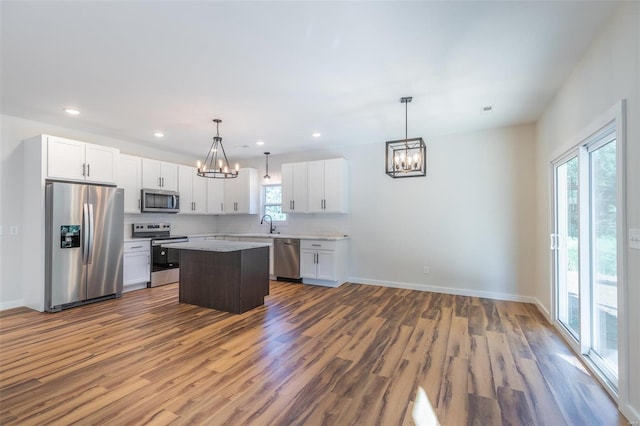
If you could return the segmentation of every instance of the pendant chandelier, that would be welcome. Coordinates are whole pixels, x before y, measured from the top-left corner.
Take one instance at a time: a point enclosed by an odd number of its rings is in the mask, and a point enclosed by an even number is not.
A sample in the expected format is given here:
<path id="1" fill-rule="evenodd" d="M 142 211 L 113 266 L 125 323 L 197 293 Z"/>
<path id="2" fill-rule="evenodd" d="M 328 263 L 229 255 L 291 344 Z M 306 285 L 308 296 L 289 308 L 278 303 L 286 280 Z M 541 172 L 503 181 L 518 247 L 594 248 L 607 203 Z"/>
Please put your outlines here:
<path id="1" fill-rule="evenodd" d="M 400 140 L 386 141 L 386 174 L 394 178 L 415 177 L 426 176 L 426 145 L 422 138 L 408 138 L 407 111 L 408 103 L 412 101 L 412 97 L 402 97 L 400 101 L 405 104 L 405 138 Z"/>
<path id="2" fill-rule="evenodd" d="M 213 137 L 213 141 L 210 149 L 204 161 L 197 161 L 197 175 L 202 177 L 223 179 L 236 178 L 238 175 L 239 169 L 239 165 L 236 163 L 234 170 L 230 166 L 222 143 L 222 139 L 219 135 L 219 124 L 223 121 L 219 119 L 215 119 L 212 121 L 216 123 L 216 136 Z"/>
<path id="3" fill-rule="evenodd" d="M 270 154 L 270 152 L 264 152 L 264 153 L 266 157 L 266 173 L 263 177 L 264 181 L 267 183 L 269 183 L 271 178 L 269 174 L 268 157 Z"/>

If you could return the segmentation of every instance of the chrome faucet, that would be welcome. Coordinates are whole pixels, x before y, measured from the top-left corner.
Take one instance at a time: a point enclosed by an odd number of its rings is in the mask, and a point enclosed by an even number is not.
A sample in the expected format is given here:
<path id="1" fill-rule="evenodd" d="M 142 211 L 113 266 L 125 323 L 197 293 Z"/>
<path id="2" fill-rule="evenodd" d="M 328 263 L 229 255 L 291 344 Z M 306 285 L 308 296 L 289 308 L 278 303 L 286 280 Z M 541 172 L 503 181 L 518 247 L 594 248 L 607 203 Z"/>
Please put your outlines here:
<path id="1" fill-rule="evenodd" d="M 269 221 L 269 234 L 273 234 L 276 228 L 277 227 L 273 226 L 273 221 L 271 216 L 267 214 L 266 214 L 262 216 L 260 224 L 263 224 L 266 217 Z"/>

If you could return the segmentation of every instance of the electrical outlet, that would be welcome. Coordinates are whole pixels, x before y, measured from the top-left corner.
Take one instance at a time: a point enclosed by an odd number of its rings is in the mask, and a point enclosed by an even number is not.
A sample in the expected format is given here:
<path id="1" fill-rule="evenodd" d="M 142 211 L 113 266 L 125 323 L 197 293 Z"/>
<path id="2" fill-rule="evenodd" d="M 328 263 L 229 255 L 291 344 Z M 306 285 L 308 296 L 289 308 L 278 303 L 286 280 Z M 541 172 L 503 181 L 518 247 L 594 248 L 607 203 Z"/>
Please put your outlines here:
<path id="1" fill-rule="evenodd" d="M 18 227 L 14 225 L 15 226 L 10 226 L 10 235 L 17 235 L 18 233 Z"/>
<path id="2" fill-rule="evenodd" d="M 424 266 L 423 269 L 423 274 L 429 274 L 429 269 L 431 269 L 427 266 Z"/>

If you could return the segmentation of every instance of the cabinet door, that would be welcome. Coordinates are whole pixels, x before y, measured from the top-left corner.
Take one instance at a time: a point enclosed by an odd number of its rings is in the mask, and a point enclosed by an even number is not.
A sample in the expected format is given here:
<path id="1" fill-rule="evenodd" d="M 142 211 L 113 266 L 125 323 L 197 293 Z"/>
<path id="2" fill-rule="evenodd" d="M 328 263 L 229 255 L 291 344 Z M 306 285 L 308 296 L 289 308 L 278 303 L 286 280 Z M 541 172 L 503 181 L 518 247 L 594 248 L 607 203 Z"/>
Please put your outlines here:
<path id="1" fill-rule="evenodd" d="M 236 208 L 237 206 L 236 213 L 247 214 L 256 214 L 258 211 L 258 189 L 257 170 L 250 168 L 240 169 L 238 177 L 234 179 L 236 181 Z"/>
<path id="2" fill-rule="evenodd" d="M 180 214 L 188 214 L 193 213 L 192 178 L 191 167 L 187 166 L 180 165 L 178 168 L 178 184 L 179 182 L 178 189 L 180 196 Z"/>
<path id="3" fill-rule="evenodd" d="M 161 162 L 156 160 L 146 159 L 142 159 L 142 182 L 143 188 L 148 189 L 161 189 Z"/>
<path id="4" fill-rule="evenodd" d="M 160 175 L 162 179 L 162 189 L 170 191 L 178 191 L 178 165 L 176 164 L 161 162 L 160 167 Z"/>
<path id="5" fill-rule="evenodd" d="M 291 213 L 294 211 L 293 202 L 295 200 L 294 189 L 294 162 L 289 164 L 282 164 L 281 169 L 282 200 L 282 211 L 287 213 Z"/>
<path id="6" fill-rule="evenodd" d="M 140 283 L 145 283 L 150 281 L 150 256 L 149 252 L 137 252 L 133 253 L 125 253 L 123 257 L 123 285 L 128 285 Z"/>
<path id="7" fill-rule="evenodd" d="M 324 212 L 339 212 L 343 211 L 342 201 L 343 181 L 343 159 L 324 160 L 324 174 L 323 178 L 324 182 Z"/>
<path id="8" fill-rule="evenodd" d="M 85 181 L 84 170 L 85 172 L 85 143 L 62 138 L 48 137 L 47 165 L 47 173 L 48 177 Z"/>
<path id="9" fill-rule="evenodd" d="M 236 213 L 249 213 L 250 203 L 250 178 L 249 174 L 243 169 L 239 174 L 237 178 L 235 178 L 237 186 L 236 187 L 236 195 L 237 209 Z"/>
<path id="10" fill-rule="evenodd" d="M 113 148 L 91 144 L 85 144 L 85 151 L 86 175 L 86 181 L 96 182 L 113 183 L 117 181 L 119 158 L 119 150 Z"/>
<path id="11" fill-rule="evenodd" d="M 303 278 L 317 278 L 316 257 L 318 252 L 316 250 L 300 249 L 300 276 Z"/>
<path id="12" fill-rule="evenodd" d="M 201 179 L 206 180 L 207 194 L 207 212 L 210 214 L 224 214 L 225 210 L 224 208 L 225 204 L 224 197 L 224 181 L 220 179 L 206 178 Z"/>
<path id="13" fill-rule="evenodd" d="M 333 281 L 337 280 L 336 273 L 335 251 L 318 251 L 317 258 L 317 279 L 322 280 Z"/>
<path id="14" fill-rule="evenodd" d="M 228 179 L 224 179 L 224 195 L 223 193 L 224 201 L 224 212 L 228 214 L 233 214 L 237 213 L 237 184 L 239 178 Z"/>
<path id="15" fill-rule="evenodd" d="M 124 213 L 140 213 L 140 208 L 142 177 L 141 173 L 142 167 L 142 160 L 138 157 L 122 154 L 119 161 L 118 186 L 119 187 L 124 189 Z"/>
<path id="16" fill-rule="evenodd" d="M 322 212 L 324 204 L 324 161 L 313 161 L 308 163 L 308 180 L 307 184 L 308 190 L 308 212 Z"/>
<path id="17" fill-rule="evenodd" d="M 282 186 L 283 202 L 282 206 L 284 212 L 293 213 L 307 213 L 307 174 L 308 167 L 305 161 L 300 163 L 282 164 Z"/>
<path id="18" fill-rule="evenodd" d="M 308 164 L 305 162 L 293 164 L 293 180 L 294 178 L 293 193 L 293 212 L 300 213 L 306 213 L 308 209 L 307 190 L 308 192 L 307 184 Z"/>
<path id="19" fill-rule="evenodd" d="M 197 170 L 193 167 L 191 168 L 192 178 L 192 198 L 194 205 L 194 213 L 199 214 L 205 214 L 207 211 L 207 180 L 212 180 L 210 179 L 201 177 L 196 174 Z"/>

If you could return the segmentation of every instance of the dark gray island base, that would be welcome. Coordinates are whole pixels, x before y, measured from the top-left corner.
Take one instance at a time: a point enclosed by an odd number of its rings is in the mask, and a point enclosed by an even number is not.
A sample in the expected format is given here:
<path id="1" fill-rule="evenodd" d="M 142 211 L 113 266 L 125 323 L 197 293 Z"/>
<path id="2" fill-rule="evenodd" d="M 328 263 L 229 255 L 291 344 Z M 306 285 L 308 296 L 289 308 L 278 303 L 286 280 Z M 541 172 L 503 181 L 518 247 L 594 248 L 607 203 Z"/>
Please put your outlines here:
<path id="1" fill-rule="evenodd" d="M 171 248 L 180 248 L 180 259 L 179 302 L 239 314 L 264 304 L 264 297 L 269 294 L 269 244 L 219 241 L 171 244 Z"/>

